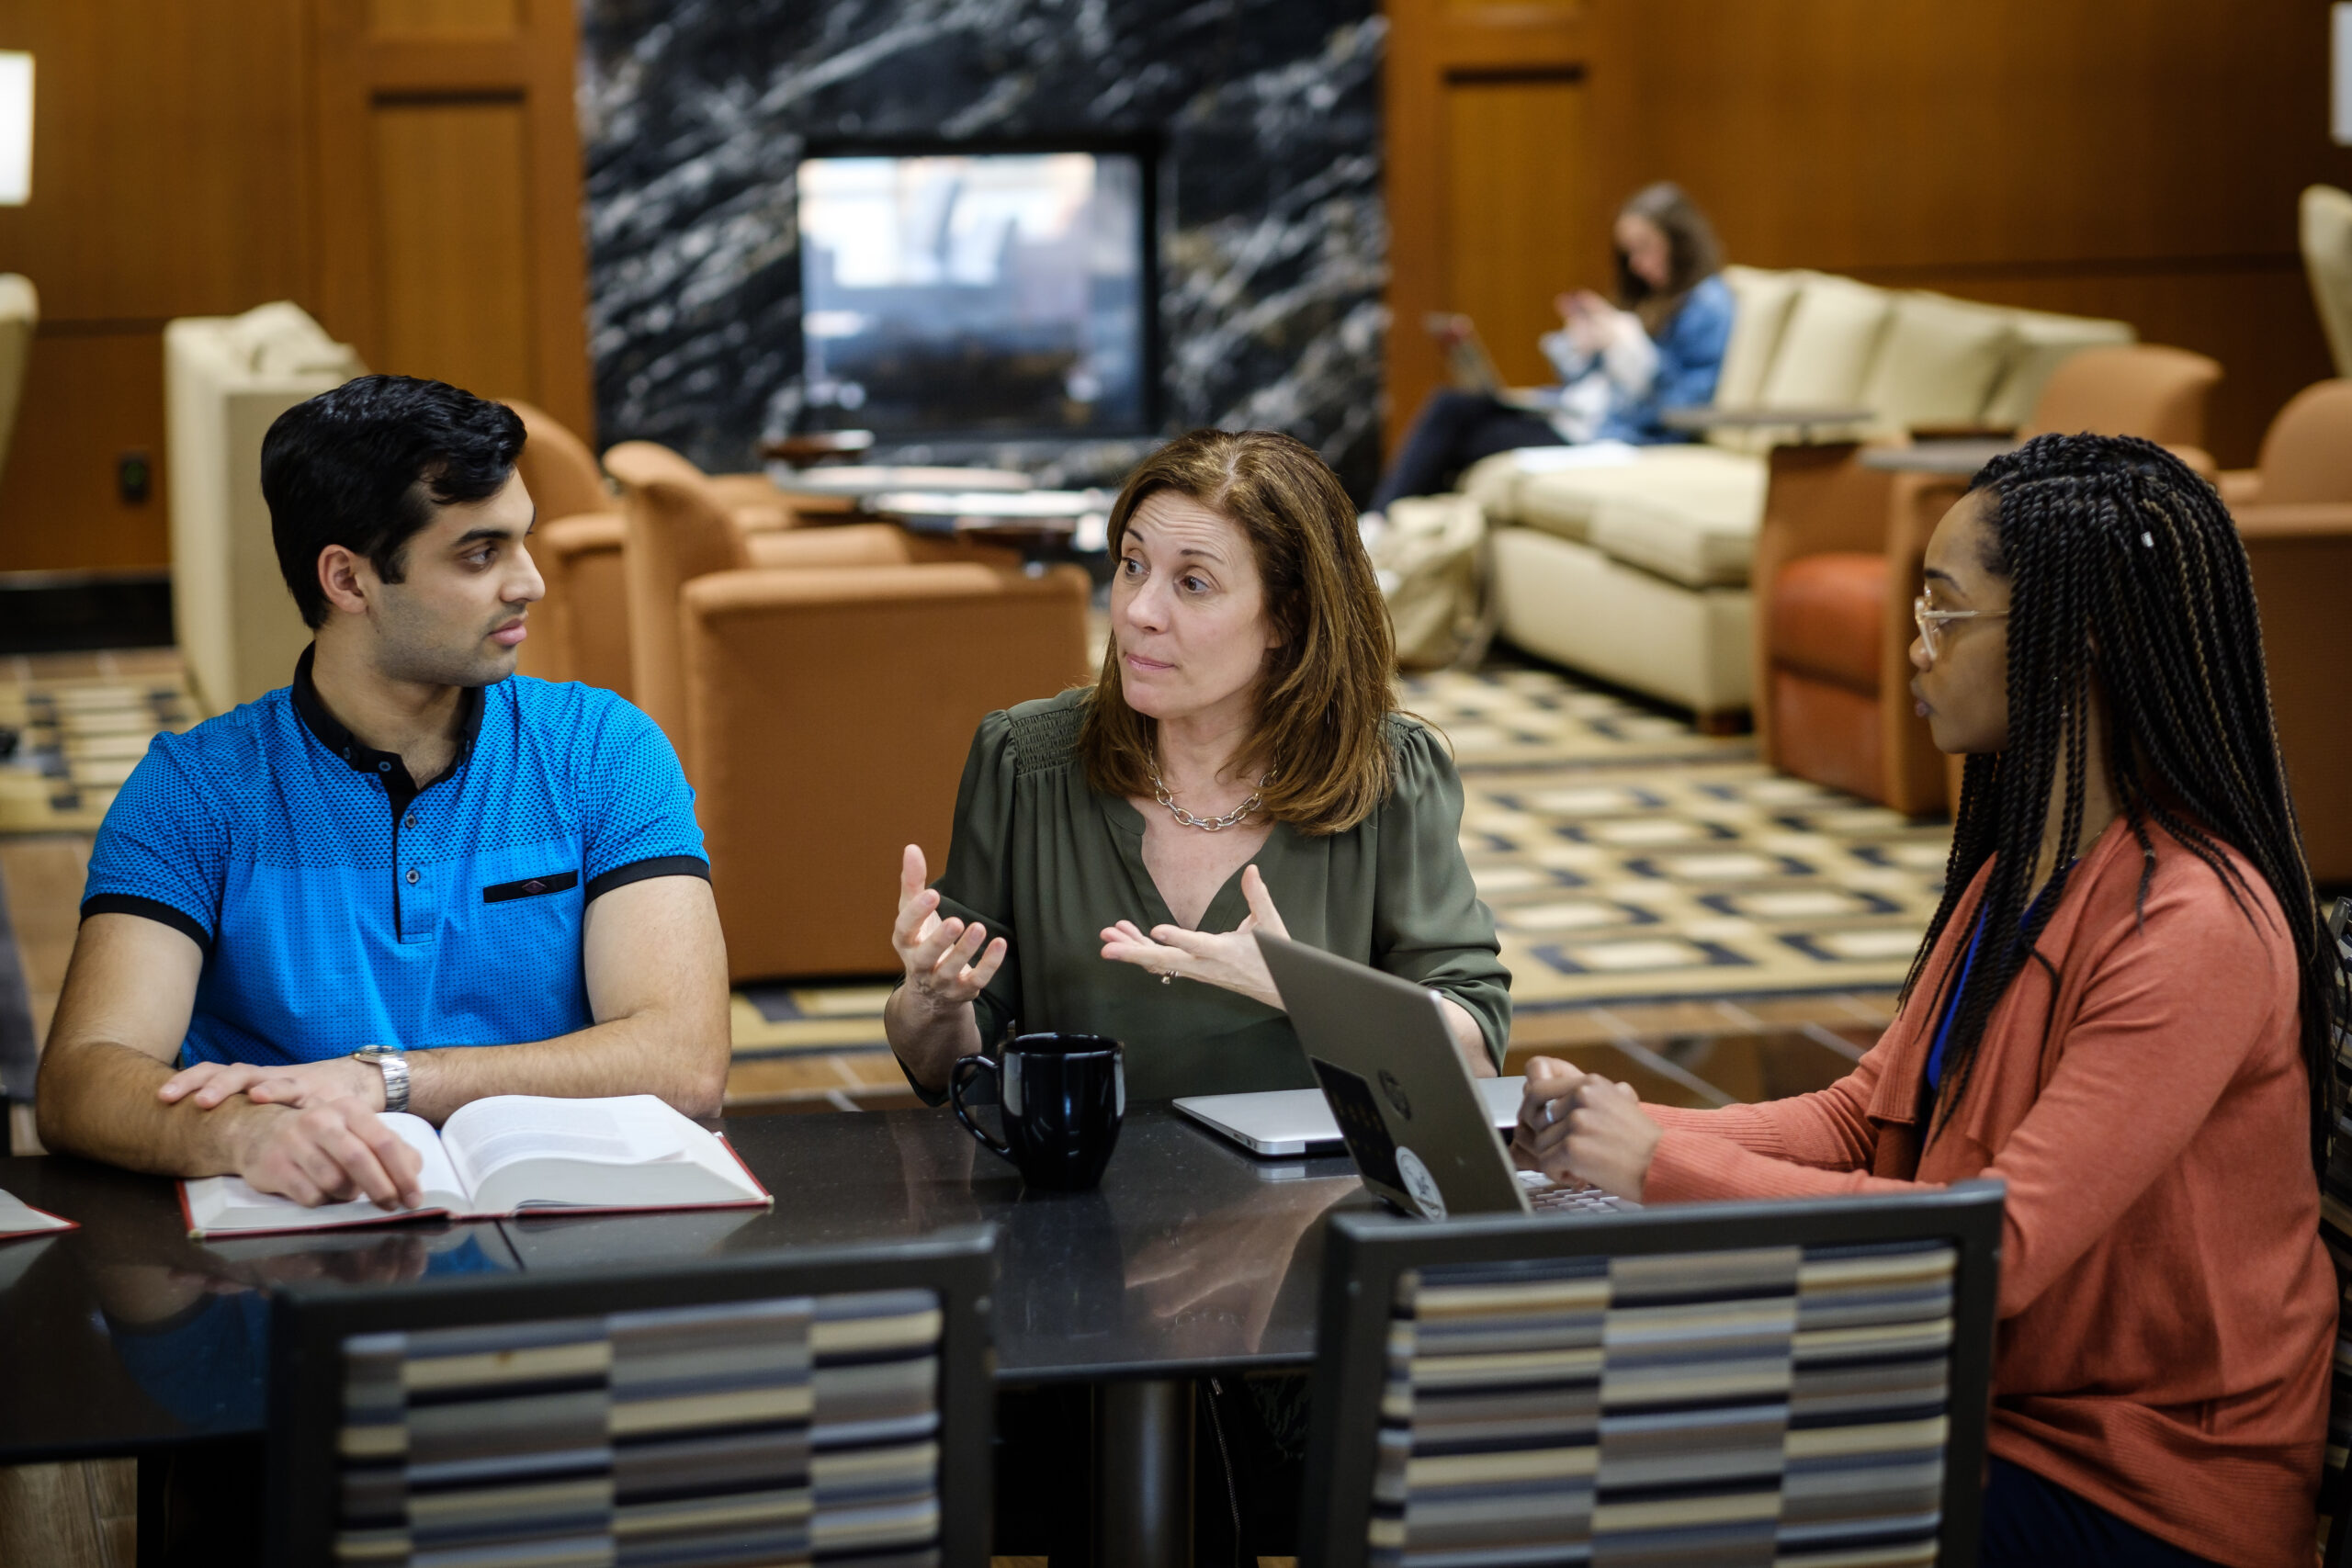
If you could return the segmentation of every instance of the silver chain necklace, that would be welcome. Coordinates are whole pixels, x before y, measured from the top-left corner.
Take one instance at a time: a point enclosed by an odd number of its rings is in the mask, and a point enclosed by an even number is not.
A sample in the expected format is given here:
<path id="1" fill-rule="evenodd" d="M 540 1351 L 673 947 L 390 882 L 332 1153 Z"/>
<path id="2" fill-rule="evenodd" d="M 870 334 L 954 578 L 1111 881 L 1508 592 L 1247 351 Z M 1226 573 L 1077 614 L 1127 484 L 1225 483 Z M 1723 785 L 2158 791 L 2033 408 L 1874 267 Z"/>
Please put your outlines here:
<path id="1" fill-rule="evenodd" d="M 1170 811 L 1179 824 L 1210 832 L 1217 832 L 1237 826 L 1261 807 L 1263 789 L 1272 782 L 1274 775 L 1271 771 L 1262 776 L 1256 789 L 1233 811 L 1213 819 L 1197 817 L 1177 804 L 1157 771 L 1156 757 L 1151 761 L 1151 777 L 1156 800 Z"/>

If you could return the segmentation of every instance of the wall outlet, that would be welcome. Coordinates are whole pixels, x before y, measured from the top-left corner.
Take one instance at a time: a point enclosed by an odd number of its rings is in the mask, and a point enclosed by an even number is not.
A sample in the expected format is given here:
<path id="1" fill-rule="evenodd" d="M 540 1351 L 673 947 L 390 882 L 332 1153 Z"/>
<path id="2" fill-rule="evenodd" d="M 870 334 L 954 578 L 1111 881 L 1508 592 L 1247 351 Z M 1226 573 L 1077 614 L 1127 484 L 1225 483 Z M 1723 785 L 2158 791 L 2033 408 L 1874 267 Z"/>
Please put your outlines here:
<path id="1" fill-rule="evenodd" d="M 153 477 L 152 463 L 148 453 L 142 450 L 121 452 L 117 461 L 117 482 L 119 498 L 125 504 L 137 505 L 145 503 L 150 497 Z"/>

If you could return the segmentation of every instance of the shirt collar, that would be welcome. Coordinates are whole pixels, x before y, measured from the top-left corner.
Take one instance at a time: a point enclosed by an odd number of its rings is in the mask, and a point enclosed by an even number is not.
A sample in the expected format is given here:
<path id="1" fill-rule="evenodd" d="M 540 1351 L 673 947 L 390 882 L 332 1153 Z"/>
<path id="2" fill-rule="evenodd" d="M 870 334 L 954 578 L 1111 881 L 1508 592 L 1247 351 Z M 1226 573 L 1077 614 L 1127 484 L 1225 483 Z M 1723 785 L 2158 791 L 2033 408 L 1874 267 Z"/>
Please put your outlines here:
<path id="1" fill-rule="evenodd" d="M 316 690 L 313 675 L 314 645 L 306 648 L 298 660 L 291 689 L 292 704 L 307 728 L 327 749 L 342 758 L 355 772 L 395 778 L 413 790 L 400 755 L 368 747 L 332 714 Z M 485 705 L 483 687 L 461 688 L 458 745 L 444 778 L 469 761 L 481 727 Z"/>

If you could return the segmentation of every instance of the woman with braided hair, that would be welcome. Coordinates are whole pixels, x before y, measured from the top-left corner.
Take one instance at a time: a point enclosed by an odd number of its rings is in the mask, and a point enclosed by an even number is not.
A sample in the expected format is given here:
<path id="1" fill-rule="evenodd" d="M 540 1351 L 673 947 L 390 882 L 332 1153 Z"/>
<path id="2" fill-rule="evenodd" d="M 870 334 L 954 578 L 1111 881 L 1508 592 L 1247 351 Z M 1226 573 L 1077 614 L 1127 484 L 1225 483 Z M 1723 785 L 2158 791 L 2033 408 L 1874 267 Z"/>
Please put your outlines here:
<path id="1" fill-rule="evenodd" d="M 2335 1279 L 2319 1236 L 2318 1166 L 2333 1120 L 2332 1031 L 2344 1008 L 2344 975 L 2321 922 L 2278 750 L 2249 571 L 2232 521 L 2213 490 L 2162 448 L 2139 439 L 2049 435 L 1990 463 L 1938 525 L 1928 549 L 1912 688 L 1940 750 L 1968 755 L 1945 889 L 1889 1030 L 1848 1078 L 1820 1094 L 1706 1112 L 1641 1105 L 1629 1089 L 1555 1062 L 1534 1062 L 1513 1150 L 1523 1164 L 1647 1201 L 1851 1193 L 1997 1176 L 2007 1185 L 1983 1562 L 2309 1564 L 2337 1308 Z"/>

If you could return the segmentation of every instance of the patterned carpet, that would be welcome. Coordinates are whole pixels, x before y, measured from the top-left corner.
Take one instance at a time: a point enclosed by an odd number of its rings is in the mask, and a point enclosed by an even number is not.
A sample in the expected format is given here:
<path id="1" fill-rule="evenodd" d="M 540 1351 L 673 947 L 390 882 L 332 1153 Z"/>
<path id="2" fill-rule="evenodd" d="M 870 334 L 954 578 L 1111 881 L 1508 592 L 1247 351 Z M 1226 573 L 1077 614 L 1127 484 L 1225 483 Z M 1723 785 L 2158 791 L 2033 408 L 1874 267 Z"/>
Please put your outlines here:
<path id="1" fill-rule="evenodd" d="M 164 729 L 184 730 L 203 716 L 169 652 L 91 655 L 78 660 L 0 659 L 0 833 L 93 831 L 154 734 Z"/>
<path id="2" fill-rule="evenodd" d="M 1899 984 L 1940 891 L 1949 831 L 1774 773 L 1755 761 L 1752 737 L 1705 737 L 1679 719 L 1545 669 L 1498 666 L 1475 674 L 1450 671 L 1406 679 L 1404 705 L 1442 729 L 1453 744 L 1466 788 L 1463 845 L 1484 897 L 1496 912 L 1520 1014 L 1604 1004 L 1736 1001 L 1879 988 Z M 885 987 L 749 987 L 735 997 L 735 1038 L 739 1061 L 878 1045 Z"/>

